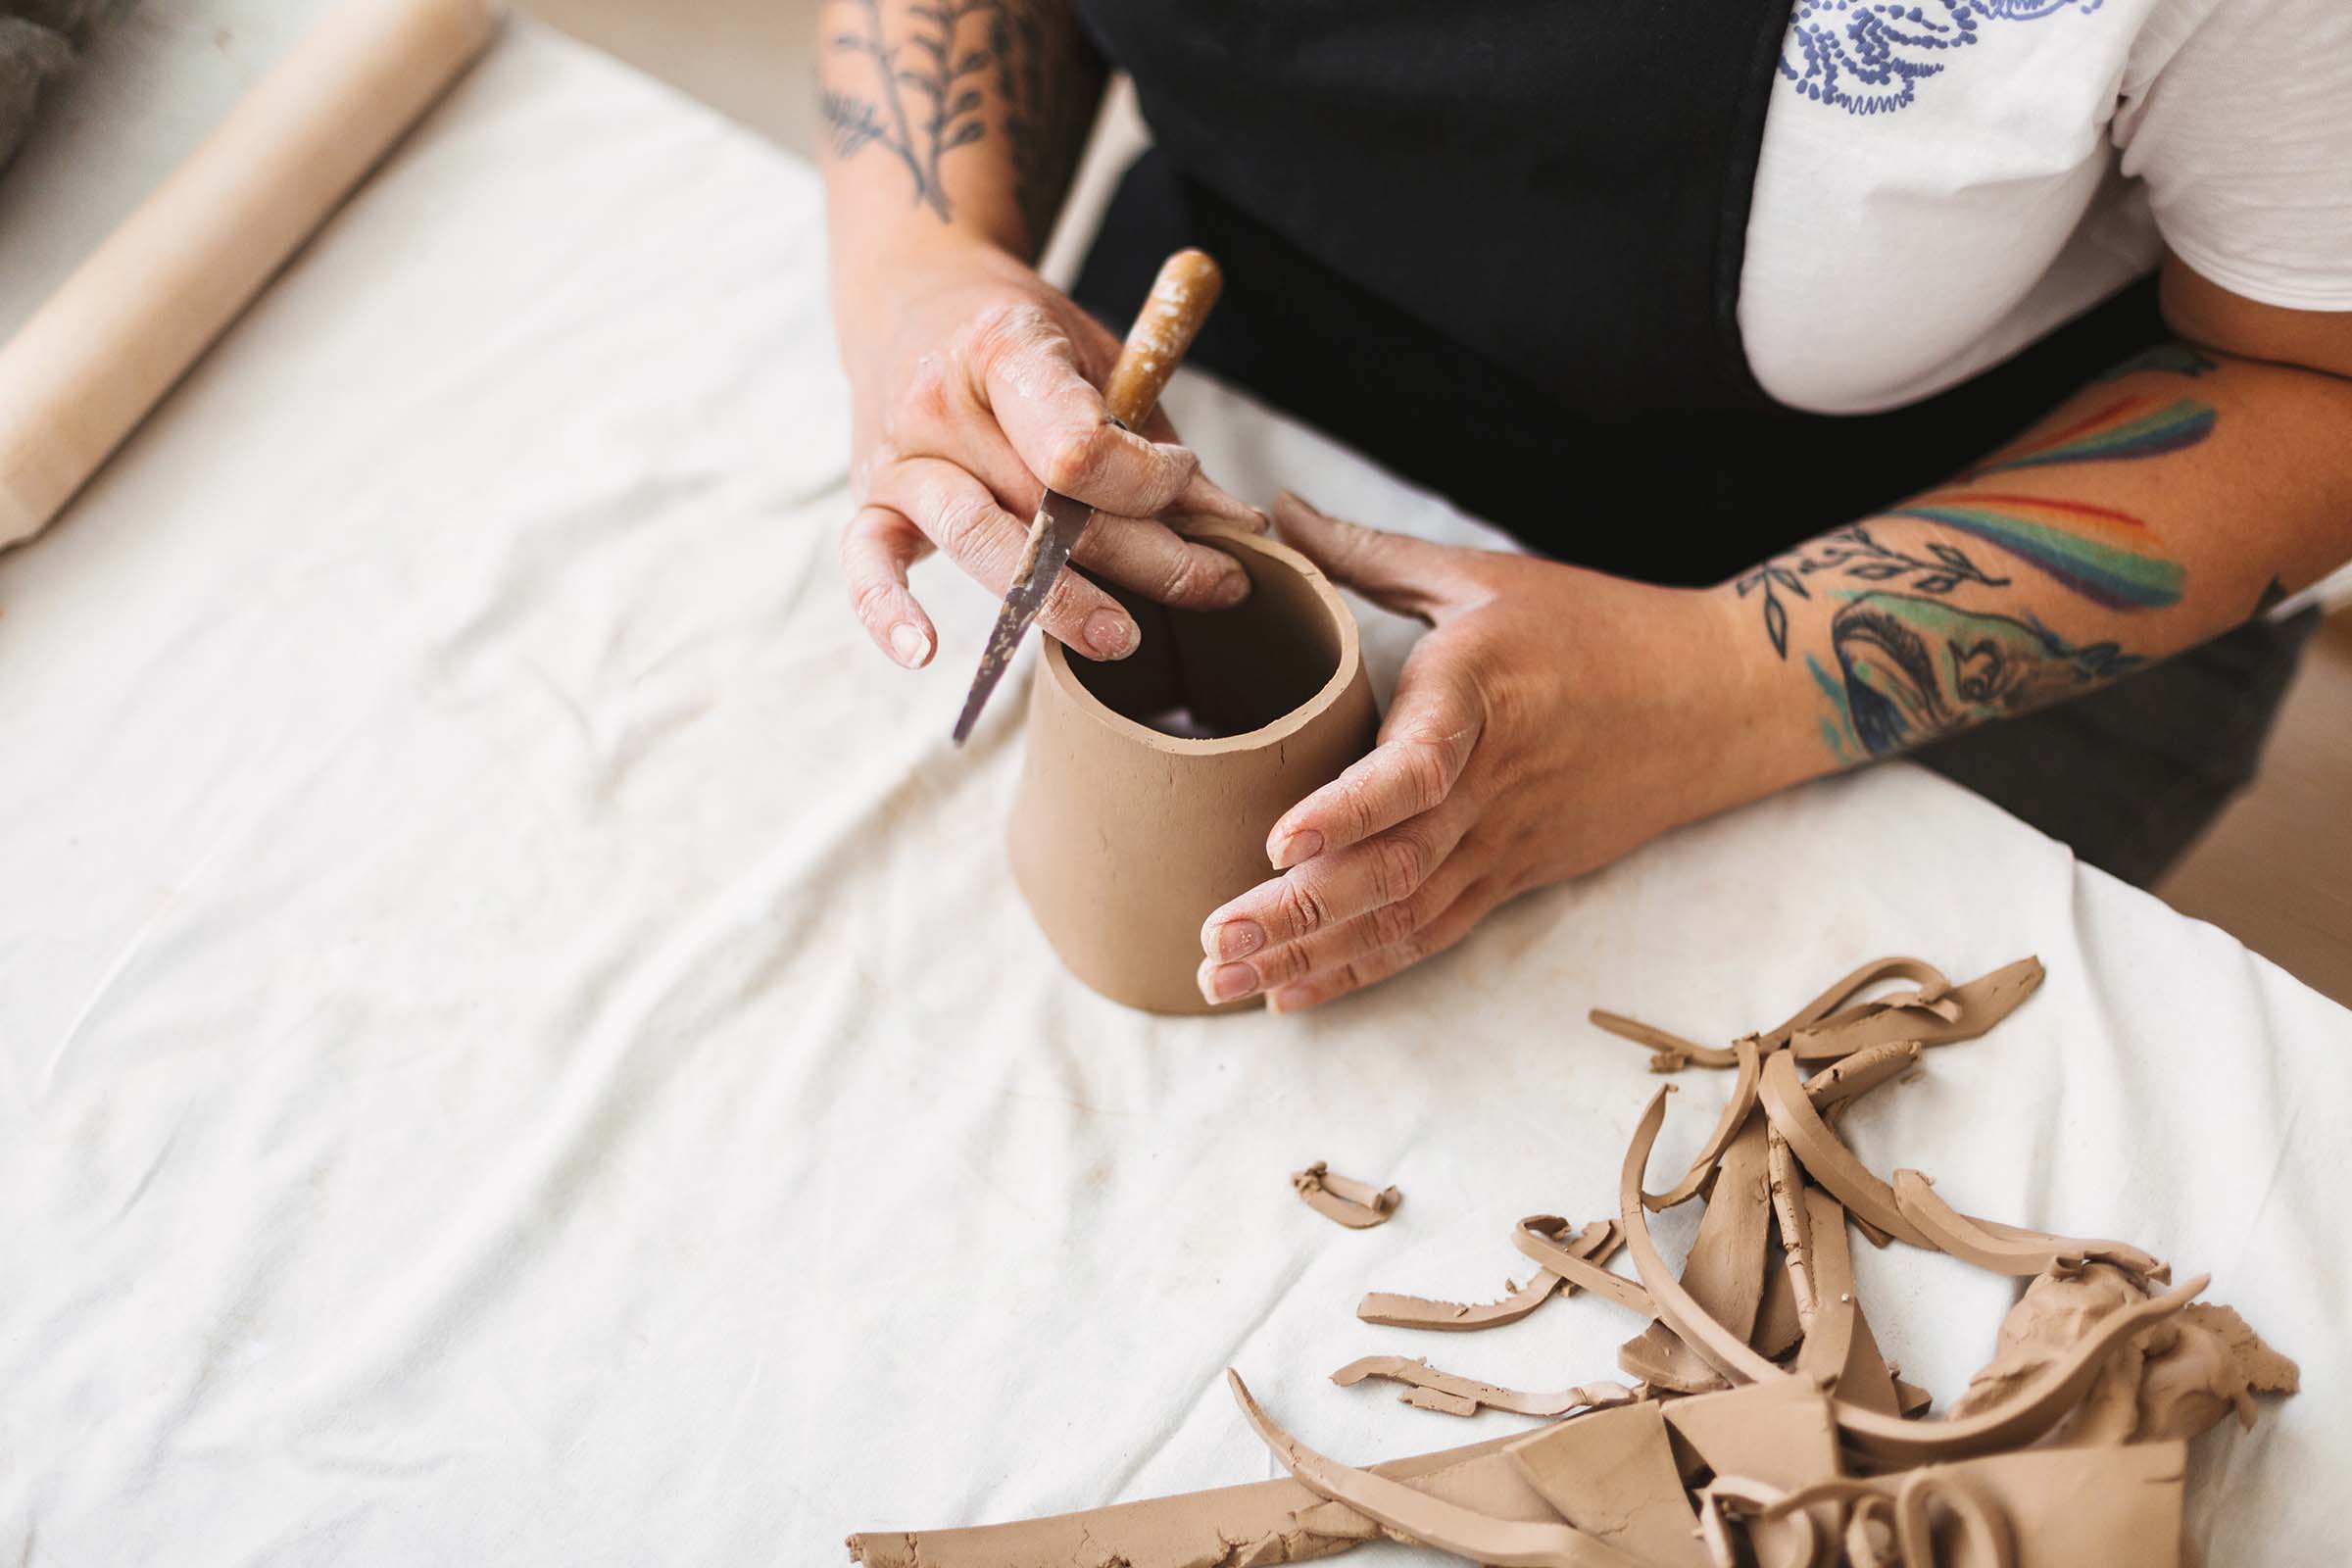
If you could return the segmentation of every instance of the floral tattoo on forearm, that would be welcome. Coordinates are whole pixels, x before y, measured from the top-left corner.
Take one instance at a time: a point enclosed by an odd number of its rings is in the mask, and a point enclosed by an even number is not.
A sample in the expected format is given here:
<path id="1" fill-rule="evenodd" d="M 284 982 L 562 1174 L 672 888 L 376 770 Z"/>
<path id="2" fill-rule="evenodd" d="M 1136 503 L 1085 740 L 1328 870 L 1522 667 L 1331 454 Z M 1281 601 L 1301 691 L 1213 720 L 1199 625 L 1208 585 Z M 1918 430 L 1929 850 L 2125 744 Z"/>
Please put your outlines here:
<path id="1" fill-rule="evenodd" d="M 1878 517 L 1930 523 L 1948 536 L 1893 548 L 1865 522 L 1836 531 L 1763 563 L 1736 580 L 1738 596 L 1759 601 L 1764 630 L 1779 658 L 1789 658 L 1791 602 L 1827 599 L 1829 666 L 1809 652 L 1803 660 L 1829 710 L 1820 722 L 1823 743 L 1840 762 L 1886 756 L 1990 718 L 2014 715 L 2103 684 L 2147 662 L 2114 642 L 2072 643 L 1999 591 L 2013 587 L 2010 563 L 2105 611 L 2130 612 L 2172 607 L 2182 598 L 2186 571 L 2165 554 L 2144 521 L 2119 509 L 2023 491 L 2013 477 L 1996 490 L 1976 487 L 1987 475 L 2058 466 L 2138 461 L 2183 450 L 2211 434 L 2218 413 L 2203 399 L 2140 392 L 2120 396 L 2080 420 L 2037 436 L 1962 476 L 1956 483 L 1886 511 Z M 2182 345 L 2164 345 L 2102 377 L 2156 370 L 2192 378 L 2213 368 L 2213 361 Z"/>
<path id="2" fill-rule="evenodd" d="M 866 62 L 870 84 L 822 86 L 818 100 L 834 157 L 846 160 L 874 147 L 900 162 L 912 181 L 912 200 L 946 222 L 955 213 L 941 171 L 946 154 L 986 141 L 993 133 L 1000 137 L 1013 172 L 1014 197 L 1033 242 L 1043 245 L 1088 129 L 1102 72 L 1086 55 L 1067 8 L 1045 0 L 942 0 L 898 6 L 882 0 L 834 0 L 834 9 L 850 23 L 827 39 L 829 53 Z"/>

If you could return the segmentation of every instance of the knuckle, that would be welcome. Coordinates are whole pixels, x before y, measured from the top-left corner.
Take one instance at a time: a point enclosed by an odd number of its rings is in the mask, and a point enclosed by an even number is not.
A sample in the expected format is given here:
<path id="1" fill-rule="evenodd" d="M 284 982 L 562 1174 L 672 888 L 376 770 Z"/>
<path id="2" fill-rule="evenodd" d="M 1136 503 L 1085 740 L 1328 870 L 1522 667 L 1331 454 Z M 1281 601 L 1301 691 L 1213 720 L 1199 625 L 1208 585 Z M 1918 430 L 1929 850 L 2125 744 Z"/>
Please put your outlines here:
<path id="1" fill-rule="evenodd" d="M 1416 901 L 1408 899 L 1385 905 L 1374 912 L 1369 920 L 1373 951 L 1395 948 L 1405 942 L 1419 928 L 1421 917 Z"/>
<path id="2" fill-rule="evenodd" d="M 1309 956 L 1298 944 L 1290 944 L 1270 951 L 1258 956 L 1254 965 L 1258 972 L 1261 989 L 1270 989 L 1293 982 L 1305 976 L 1309 967 Z"/>
<path id="3" fill-rule="evenodd" d="M 867 579 L 853 588 L 852 603 L 854 612 L 862 622 L 878 625 L 888 618 L 895 606 L 897 594 L 895 585 L 880 579 Z"/>
<path id="4" fill-rule="evenodd" d="M 935 420 L 949 417 L 953 409 L 952 372 L 945 357 L 936 353 L 926 353 L 918 359 L 901 394 L 900 404 L 906 414 L 918 419 Z"/>
<path id="5" fill-rule="evenodd" d="M 1296 934 L 1305 934 L 1319 929 L 1327 923 L 1328 907 L 1323 896 L 1302 878 L 1291 877 L 1285 879 L 1279 901 L 1280 919 Z"/>
<path id="6" fill-rule="evenodd" d="M 1403 746 L 1399 758 L 1402 774 L 1418 809 L 1432 809 L 1444 801 L 1450 787 L 1450 747 L 1443 741 L 1416 737 Z"/>
<path id="7" fill-rule="evenodd" d="M 1432 855 L 1426 843 L 1411 833 L 1396 833 L 1381 840 L 1374 864 L 1377 890 L 1385 902 L 1393 904 L 1408 898 L 1420 888 L 1432 868 Z"/>
<path id="8" fill-rule="evenodd" d="M 967 330 L 969 341 L 979 350 L 1000 352 L 1036 346 L 1061 338 L 1052 317 L 1033 300 L 1007 300 L 985 308 L 972 318 Z"/>
<path id="9" fill-rule="evenodd" d="M 1102 470 L 1108 456 L 1111 433 L 1107 425 L 1066 427 L 1054 435 L 1043 457 L 1043 471 L 1038 475 L 1051 489 L 1066 494 L 1088 486 Z"/>
<path id="10" fill-rule="evenodd" d="M 1199 552 L 1191 548 L 1179 548 L 1161 573 L 1157 596 L 1164 602 L 1174 604 L 1192 603 L 1207 599 L 1225 579 L 1224 571 L 1203 560 Z"/>

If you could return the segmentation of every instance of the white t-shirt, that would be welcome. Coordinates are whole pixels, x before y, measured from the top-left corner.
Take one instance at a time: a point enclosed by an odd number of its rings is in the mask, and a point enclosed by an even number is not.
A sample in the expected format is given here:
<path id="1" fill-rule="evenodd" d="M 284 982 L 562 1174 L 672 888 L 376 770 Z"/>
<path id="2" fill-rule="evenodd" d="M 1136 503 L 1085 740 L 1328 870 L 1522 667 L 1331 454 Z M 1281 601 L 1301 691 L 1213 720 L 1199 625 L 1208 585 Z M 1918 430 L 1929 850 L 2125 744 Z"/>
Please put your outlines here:
<path id="1" fill-rule="evenodd" d="M 2211 281 L 2262 303 L 2302 310 L 2352 311 L 2352 0 L 1798 0 L 1784 45 L 1755 180 L 1739 309 L 1745 349 L 1760 384 L 1784 404 L 1824 413 L 1865 413 L 1917 401 L 1996 363 L 2150 268 L 2165 245 Z"/>

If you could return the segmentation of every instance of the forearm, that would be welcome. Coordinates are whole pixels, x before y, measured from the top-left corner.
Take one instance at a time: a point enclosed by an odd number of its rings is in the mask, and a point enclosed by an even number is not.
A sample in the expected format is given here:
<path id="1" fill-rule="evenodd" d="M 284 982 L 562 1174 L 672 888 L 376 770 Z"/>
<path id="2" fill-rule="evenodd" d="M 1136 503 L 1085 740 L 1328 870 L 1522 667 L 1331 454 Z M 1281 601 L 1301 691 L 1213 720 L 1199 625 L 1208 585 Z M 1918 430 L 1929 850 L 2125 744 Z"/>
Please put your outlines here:
<path id="1" fill-rule="evenodd" d="M 1105 71 L 1063 0 L 826 0 L 819 17 L 820 102 L 829 140 L 825 171 L 836 274 L 848 293 L 890 262 L 941 242 L 980 242 L 1032 262 L 1044 244 L 1102 99 Z"/>
<path id="2" fill-rule="evenodd" d="M 2176 346 L 2158 350 L 2091 384 L 2010 445 L 1947 483 L 1766 562 L 1714 592 L 1746 640 L 1736 721 L 1760 789 L 1909 749 L 1946 734 L 2071 698 L 2220 634 L 2352 557 L 2352 382 L 2319 372 Z"/>

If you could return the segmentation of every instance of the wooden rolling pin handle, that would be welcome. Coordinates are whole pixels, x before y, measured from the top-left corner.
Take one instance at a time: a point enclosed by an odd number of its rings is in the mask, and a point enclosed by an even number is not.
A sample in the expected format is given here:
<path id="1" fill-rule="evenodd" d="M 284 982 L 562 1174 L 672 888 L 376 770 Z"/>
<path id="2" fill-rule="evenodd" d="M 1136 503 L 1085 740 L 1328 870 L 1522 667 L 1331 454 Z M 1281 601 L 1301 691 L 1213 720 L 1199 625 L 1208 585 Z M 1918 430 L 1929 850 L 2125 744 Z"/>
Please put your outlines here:
<path id="1" fill-rule="evenodd" d="M 1152 413 L 1165 386 L 1186 354 L 1221 291 L 1222 275 L 1215 262 L 1202 251 L 1190 249 L 1173 254 L 1163 265 L 1105 385 L 1104 396 L 1112 415 L 1130 429 L 1140 429 Z"/>

